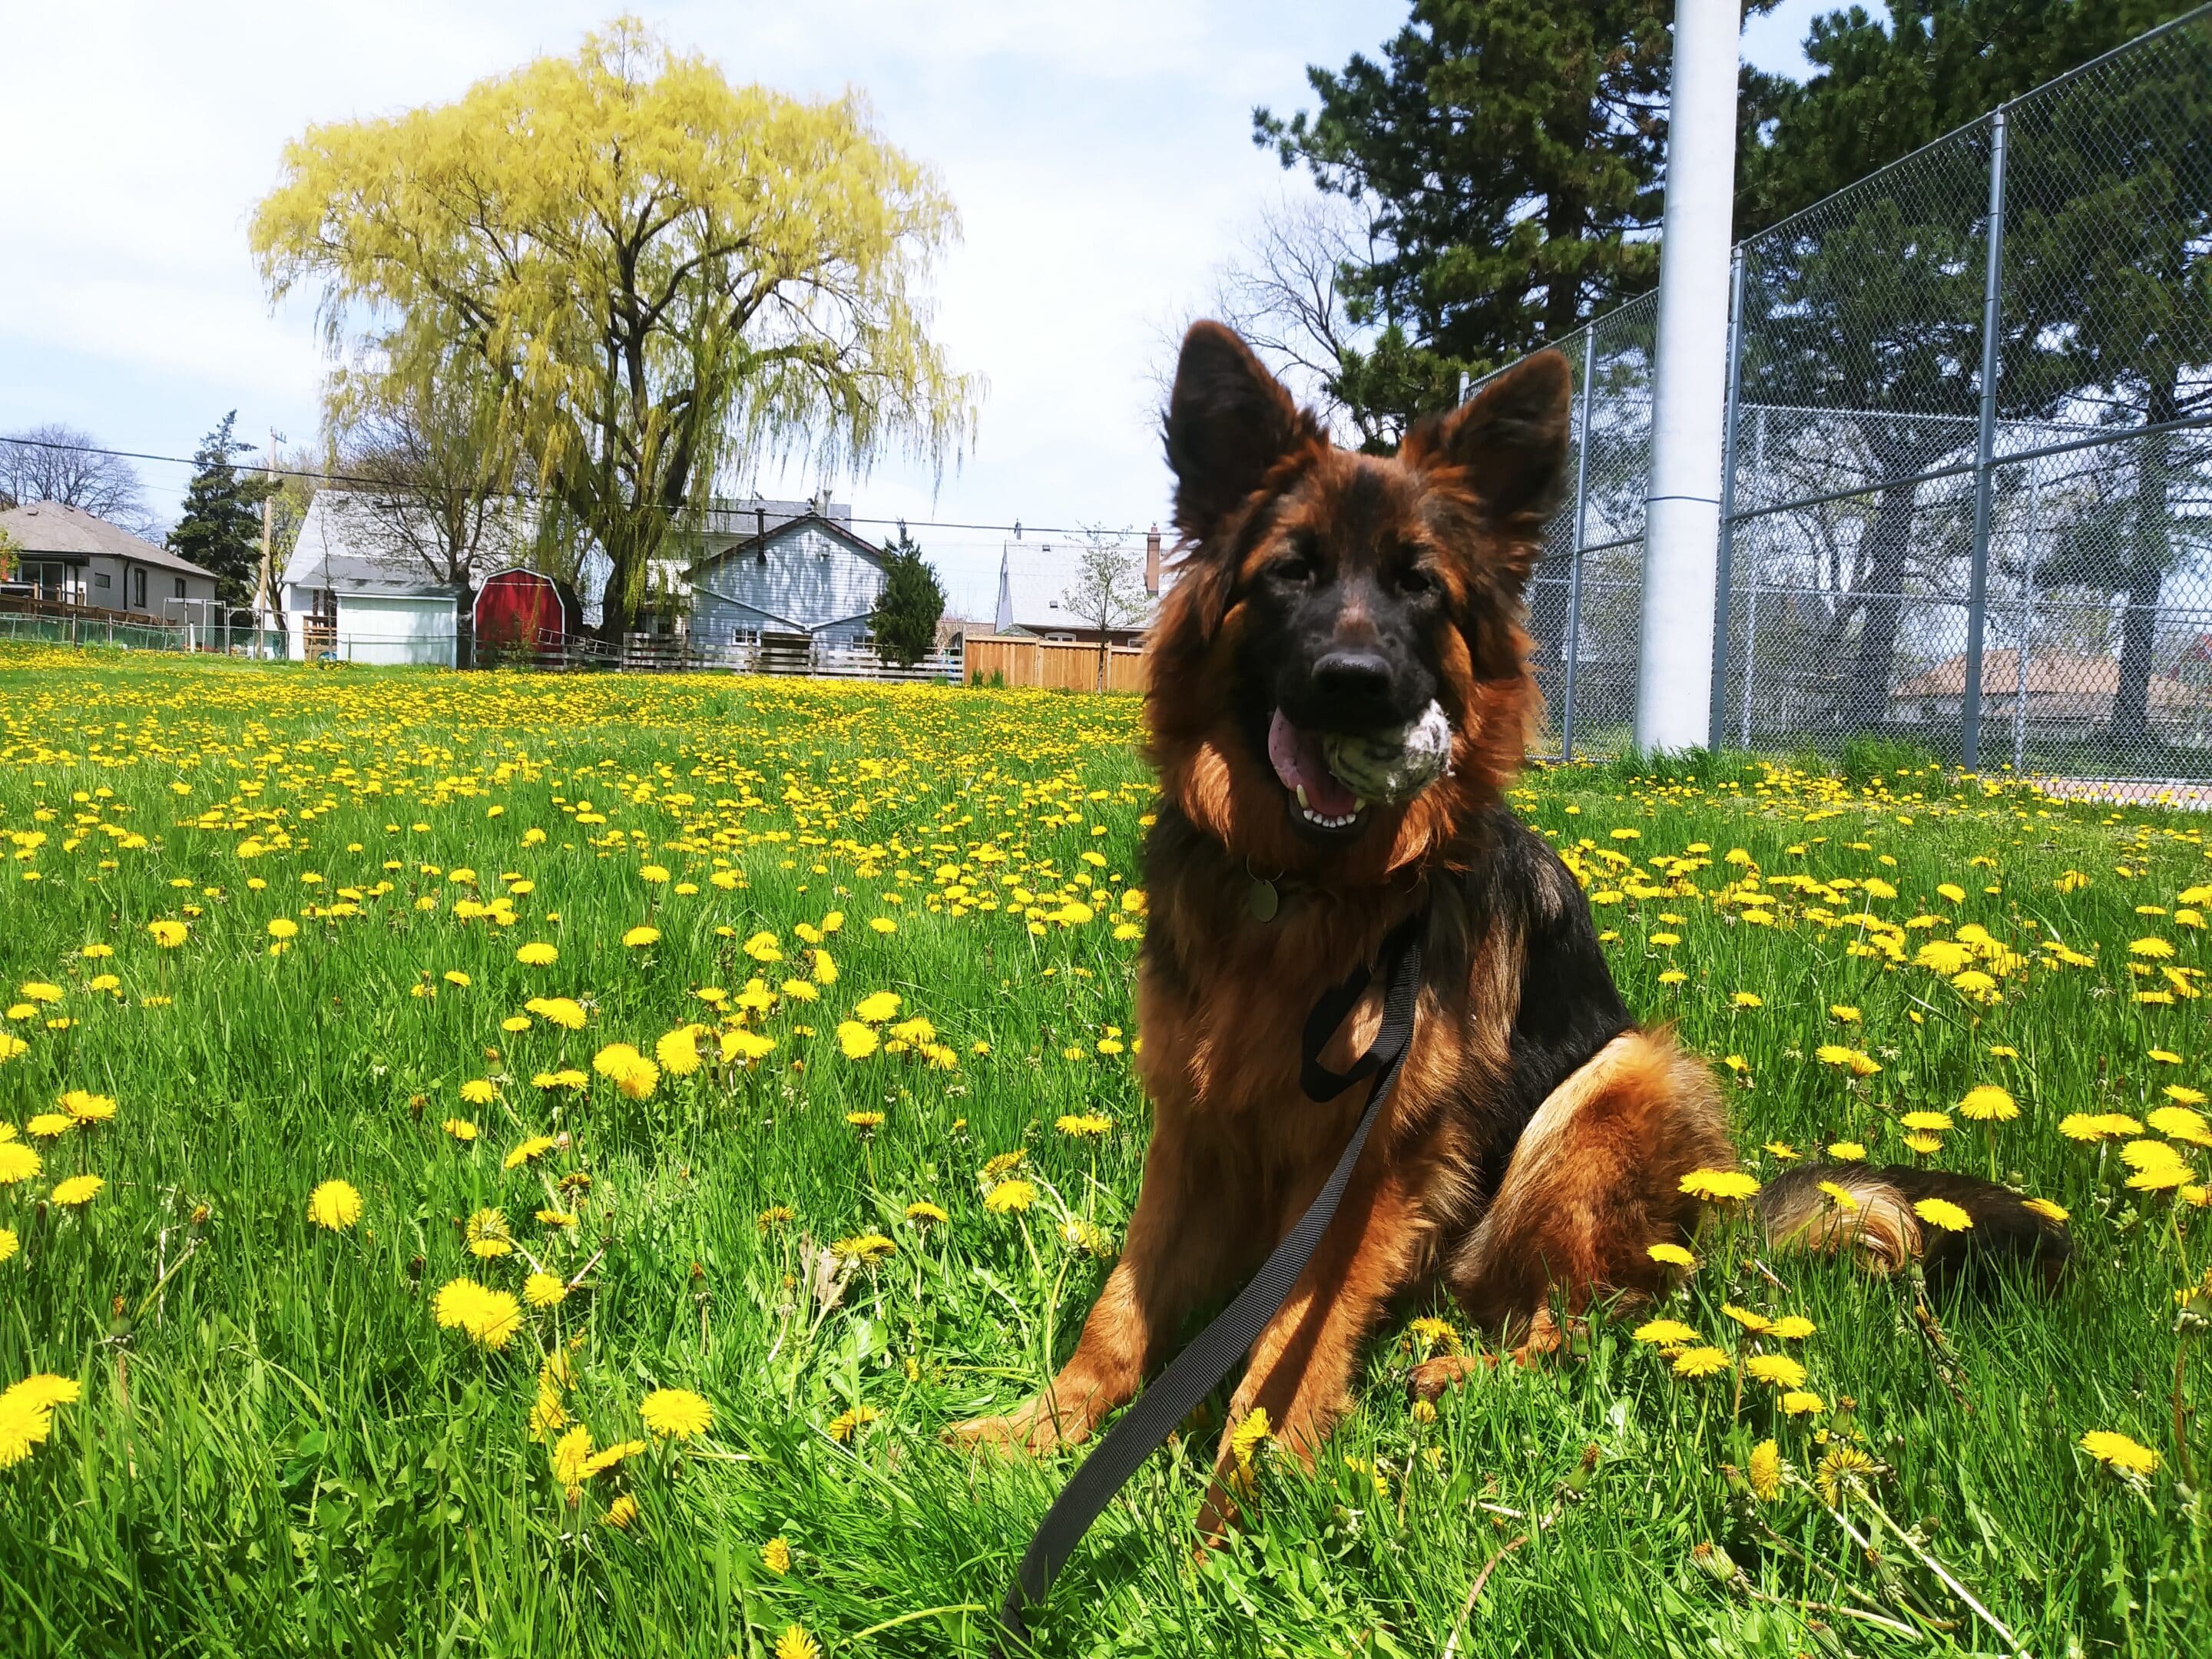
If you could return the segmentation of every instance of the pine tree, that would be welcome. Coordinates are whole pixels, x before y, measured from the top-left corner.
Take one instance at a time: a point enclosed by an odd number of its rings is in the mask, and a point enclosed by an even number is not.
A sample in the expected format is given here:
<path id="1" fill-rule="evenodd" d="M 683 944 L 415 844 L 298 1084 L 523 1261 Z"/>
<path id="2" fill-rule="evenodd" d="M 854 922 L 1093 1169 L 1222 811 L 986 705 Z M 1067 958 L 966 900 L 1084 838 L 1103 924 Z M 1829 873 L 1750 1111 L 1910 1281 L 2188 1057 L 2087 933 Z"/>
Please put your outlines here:
<path id="1" fill-rule="evenodd" d="M 194 456 L 196 470 L 184 499 L 182 515 L 167 540 L 171 550 L 216 574 L 218 599 L 234 605 L 249 603 L 254 595 L 259 560 L 260 503 L 270 491 L 266 480 L 240 477 L 233 462 L 235 456 L 251 452 L 252 446 L 233 438 L 236 411 L 233 410 L 203 440 Z"/>
<path id="2" fill-rule="evenodd" d="M 1880 16 L 1856 6 L 1814 18 L 1803 48 L 1816 72 L 1802 84 L 1774 87 L 1768 101 L 1771 121 L 1740 158 L 1736 232 L 1741 238 L 1803 209 L 2013 99 L 2190 9 L 2190 0 L 1894 0 Z"/>
<path id="3" fill-rule="evenodd" d="M 1851 410 L 1866 471 L 1883 483 L 1858 553 L 1856 578 L 1819 648 L 1847 658 L 1838 718 L 1849 727 L 1886 719 L 1911 575 L 1961 556 L 1967 523 L 1923 502 L 1917 476 L 1941 459 L 1924 416 L 1948 412 L 1964 431 L 1978 408 L 1985 173 L 1968 152 L 1864 191 L 1763 240 L 1749 295 L 1742 386 L 1747 403 Z M 2188 184 L 2202 172 L 2186 154 L 2207 118 L 2201 46 L 2087 112 L 2037 118 L 2016 155 L 2007 216 L 2000 386 L 2008 411 L 2079 418 L 2085 397 L 2106 422 L 2165 426 L 2212 407 L 2201 373 L 2202 216 Z M 1856 8 L 1815 19 L 1805 50 L 1817 73 L 1776 99 L 1774 123 L 1741 158 L 1738 233 L 1783 220 L 2186 9 L 2176 0 L 1897 0 L 1884 20 Z M 2110 733 L 2124 748 L 2150 737 L 2148 700 L 2162 585 L 2184 547 L 2172 528 L 2172 441 L 2148 440 L 2129 489 L 2069 528 L 2050 525 L 2041 580 L 2112 594 L 2125 620 Z"/>
<path id="4" fill-rule="evenodd" d="M 1570 332 L 1597 311 L 1648 289 L 1656 280 L 1661 202 L 1674 0 L 1416 0 L 1411 19 L 1376 61 L 1356 55 L 1341 71 L 1308 70 L 1320 107 L 1285 118 L 1256 110 L 1254 138 L 1291 167 L 1303 161 L 1322 188 L 1350 197 L 1367 212 L 1378 257 L 1345 273 L 1353 318 L 1378 331 L 1372 349 L 1346 351 L 1335 392 L 1355 410 L 1390 410 L 1396 430 L 1413 415 L 1455 401 L 1462 382 Z M 1747 76 L 1746 119 L 1763 107 L 1768 81 Z"/>
<path id="5" fill-rule="evenodd" d="M 870 619 L 880 657 L 909 668 L 935 647 L 936 631 L 945 609 L 945 595 L 938 574 L 902 523 L 896 540 L 885 542 L 882 554 L 887 576 Z"/>

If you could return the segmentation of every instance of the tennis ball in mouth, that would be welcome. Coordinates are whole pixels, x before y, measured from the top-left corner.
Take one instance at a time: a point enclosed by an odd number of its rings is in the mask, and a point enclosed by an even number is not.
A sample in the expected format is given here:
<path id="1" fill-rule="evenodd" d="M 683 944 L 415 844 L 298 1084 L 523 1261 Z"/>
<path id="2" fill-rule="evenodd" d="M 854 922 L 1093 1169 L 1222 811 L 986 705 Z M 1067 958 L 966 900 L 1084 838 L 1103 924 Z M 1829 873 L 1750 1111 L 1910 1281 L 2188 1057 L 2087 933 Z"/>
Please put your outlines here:
<path id="1" fill-rule="evenodd" d="M 1410 800 L 1449 769 L 1452 728 L 1439 703 L 1432 700 L 1415 720 L 1404 727 L 1358 733 L 1329 733 L 1322 738 L 1323 757 L 1332 775 L 1363 800 L 1398 805 Z"/>

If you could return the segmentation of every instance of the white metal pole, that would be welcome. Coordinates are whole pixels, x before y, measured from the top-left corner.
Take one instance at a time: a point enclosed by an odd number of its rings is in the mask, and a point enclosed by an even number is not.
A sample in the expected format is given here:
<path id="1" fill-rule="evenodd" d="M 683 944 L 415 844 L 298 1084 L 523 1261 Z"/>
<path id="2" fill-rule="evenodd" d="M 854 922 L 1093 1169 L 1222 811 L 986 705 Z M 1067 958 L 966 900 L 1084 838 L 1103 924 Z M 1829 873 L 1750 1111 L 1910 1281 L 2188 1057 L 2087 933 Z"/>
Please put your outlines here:
<path id="1" fill-rule="evenodd" d="M 1651 455 L 1646 502 L 1645 558 L 1635 741 L 1639 752 L 1686 749 L 1709 742 L 1725 392 L 1740 14 L 1738 0 L 1677 0 L 1656 332 Z"/>

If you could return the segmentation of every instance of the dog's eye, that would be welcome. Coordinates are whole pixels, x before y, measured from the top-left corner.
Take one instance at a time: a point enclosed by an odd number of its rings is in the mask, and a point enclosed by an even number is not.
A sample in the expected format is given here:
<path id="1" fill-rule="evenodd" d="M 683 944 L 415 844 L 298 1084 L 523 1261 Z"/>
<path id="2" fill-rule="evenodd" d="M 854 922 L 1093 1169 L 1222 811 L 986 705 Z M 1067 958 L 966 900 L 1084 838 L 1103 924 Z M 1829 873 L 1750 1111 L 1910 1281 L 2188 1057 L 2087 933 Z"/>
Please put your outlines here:
<path id="1" fill-rule="evenodd" d="M 1431 574 L 1417 567 L 1407 567 L 1399 571 L 1396 577 L 1396 584 L 1401 592 L 1408 597 L 1416 598 L 1425 596 L 1435 590 L 1437 584 Z"/>
<path id="2" fill-rule="evenodd" d="M 1310 554 L 1304 550 L 1291 551 L 1271 562 L 1267 568 L 1268 574 L 1277 580 L 1289 584 L 1302 586 L 1311 582 L 1317 573 L 1317 563 Z"/>

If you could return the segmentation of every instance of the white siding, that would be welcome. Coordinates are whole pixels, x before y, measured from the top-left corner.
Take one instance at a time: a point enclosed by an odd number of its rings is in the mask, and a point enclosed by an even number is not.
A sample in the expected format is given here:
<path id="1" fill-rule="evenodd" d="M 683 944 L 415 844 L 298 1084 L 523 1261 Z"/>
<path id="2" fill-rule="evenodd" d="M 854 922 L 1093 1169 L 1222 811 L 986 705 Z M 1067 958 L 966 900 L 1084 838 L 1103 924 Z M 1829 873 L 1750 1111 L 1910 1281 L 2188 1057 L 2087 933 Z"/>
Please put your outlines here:
<path id="1" fill-rule="evenodd" d="M 455 666 L 456 601 L 450 596 L 351 595 L 341 592 L 338 596 L 335 650 L 339 659 L 366 664 L 401 664 Z"/>

